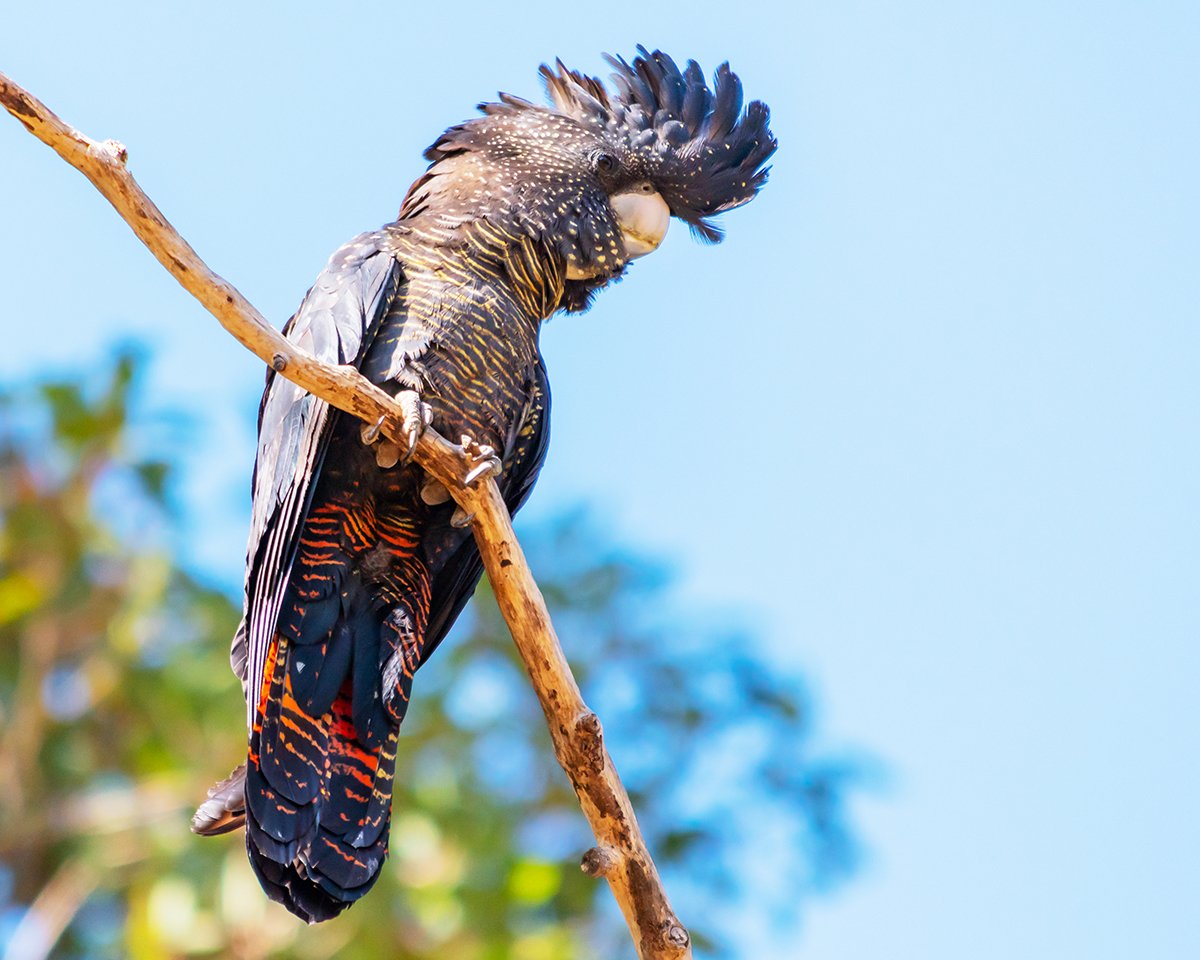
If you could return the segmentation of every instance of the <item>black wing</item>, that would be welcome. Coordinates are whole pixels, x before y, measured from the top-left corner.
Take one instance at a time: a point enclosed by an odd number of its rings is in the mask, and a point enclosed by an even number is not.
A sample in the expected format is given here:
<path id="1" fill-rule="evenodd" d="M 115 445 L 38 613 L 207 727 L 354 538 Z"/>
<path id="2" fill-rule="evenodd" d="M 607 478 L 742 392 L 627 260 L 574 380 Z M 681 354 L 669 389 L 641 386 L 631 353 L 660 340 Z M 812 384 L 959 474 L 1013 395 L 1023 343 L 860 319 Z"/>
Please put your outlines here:
<path id="1" fill-rule="evenodd" d="M 258 690 L 252 688 L 263 675 L 268 646 L 274 633 L 302 526 L 330 438 L 336 409 L 270 370 L 259 411 L 259 440 L 253 480 L 252 523 L 248 542 L 243 622 L 232 642 L 231 661 L 252 711 Z M 403 273 L 382 232 L 361 235 L 335 252 L 284 330 L 285 337 L 326 363 L 359 365 L 403 281 Z"/>

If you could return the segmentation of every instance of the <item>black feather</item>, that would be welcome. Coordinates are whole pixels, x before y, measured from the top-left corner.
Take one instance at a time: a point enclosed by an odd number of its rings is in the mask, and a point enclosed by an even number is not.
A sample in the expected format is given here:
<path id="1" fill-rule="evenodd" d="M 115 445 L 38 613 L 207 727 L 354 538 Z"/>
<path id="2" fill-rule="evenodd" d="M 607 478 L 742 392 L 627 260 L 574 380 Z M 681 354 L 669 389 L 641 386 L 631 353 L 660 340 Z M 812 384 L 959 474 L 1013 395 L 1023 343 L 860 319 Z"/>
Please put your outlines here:
<path id="1" fill-rule="evenodd" d="M 361 849 L 351 847 L 341 838 L 321 828 L 310 849 L 302 857 L 302 862 L 308 871 L 308 876 L 324 890 L 339 900 L 354 901 L 368 892 L 378 878 L 380 868 L 387 852 L 386 841 L 381 841 L 369 848 Z"/>
<path id="2" fill-rule="evenodd" d="M 685 86 L 684 102 L 681 113 L 681 119 L 685 127 L 692 131 L 698 130 L 700 124 L 708 113 L 711 103 L 711 95 L 704 81 L 703 72 L 696 61 L 689 60 L 684 80 Z"/>
<path id="3" fill-rule="evenodd" d="M 290 862 L 296 855 L 299 839 L 315 824 L 315 813 L 312 804 L 296 804 L 274 790 L 254 764 L 247 764 L 247 823 L 248 831 L 258 848 L 268 857 L 278 862 Z"/>
<path id="4" fill-rule="evenodd" d="M 289 666 L 293 694 L 306 713 L 312 716 L 323 716 L 329 709 L 349 670 L 354 641 L 347 622 L 343 621 L 337 624 L 328 637 L 315 651 L 304 647 L 293 649 Z"/>
<path id="5" fill-rule="evenodd" d="M 726 139 L 732 131 L 742 107 L 742 89 L 740 79 L 730 71 L 729 63 L 723 63 L 718 67 L 714 79 L 714 92 L 712 112 L 700 129 L 698 138 L 709 141 L 718 141 Z"/>

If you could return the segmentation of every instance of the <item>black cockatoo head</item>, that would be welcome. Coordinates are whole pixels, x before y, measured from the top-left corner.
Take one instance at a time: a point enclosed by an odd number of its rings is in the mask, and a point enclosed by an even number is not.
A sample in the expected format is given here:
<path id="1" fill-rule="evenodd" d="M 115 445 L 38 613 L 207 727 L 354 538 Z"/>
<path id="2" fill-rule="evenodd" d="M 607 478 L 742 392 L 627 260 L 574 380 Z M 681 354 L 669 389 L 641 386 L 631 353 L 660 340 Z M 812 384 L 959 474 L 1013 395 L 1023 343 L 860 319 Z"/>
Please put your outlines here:
<path id="1" fill-rule="evenodd" d="M 663 198 L 672 215 L 688 223 L 694 234 L 709 242 L 719 242 L 723 233 L 711 222 L 714 216 L 749 202 L 768 179 L 765 164 L 778 145 L 769 128 L 769 109 L 762 101 L 752 101 L 743 113 L 742 83 L 725 62 L 718 69 L 710 92 L 699 64 L 690 60 L 682 73 L 668 54 L 641 48 L 631 64 L 620 58 L 605 56 L 614 69 L 615 97 L 598 80 L 570 70 L 558 60 L 555 71 L 545 65 L 540 69 L 556 111 L 572 117 L 608 141 L 618 152 L 619 165 L 633 178 L 648 181 Z"/>
<path id="2" fill-rule="evenodd" d="M 587 292 L 620 274 L 629 260 L 654 250 L 665 235 L 670 216 L 684 220 L 698 238 L 717 243 L 722 235 L 712 218 L 751 200 L 767 180 L 765 164 L 776 149 L 766 104 L 754 100 L 743 110 L 741 83 L 725 63 L 717 70 L 711 91 L 699 66 L 692 60 L 682 72 L 668 55 L 641 47 L 632 63 L 611 56 L 615 94 L 599 80 L 570 70 L 561 63 L 540 69 L 553 106 L 546 107 L 503 93 L 498 102 L 479 105 L 484 115 L 449 129 L 425 152 L 432 166 L 411 188 L 401 211 L 401 219 L 430 214 L 450 228 L 483 219 L 530 234 L 560 256 L 568 279 L 578 287 L 565 305 L 580 305 Z"/>

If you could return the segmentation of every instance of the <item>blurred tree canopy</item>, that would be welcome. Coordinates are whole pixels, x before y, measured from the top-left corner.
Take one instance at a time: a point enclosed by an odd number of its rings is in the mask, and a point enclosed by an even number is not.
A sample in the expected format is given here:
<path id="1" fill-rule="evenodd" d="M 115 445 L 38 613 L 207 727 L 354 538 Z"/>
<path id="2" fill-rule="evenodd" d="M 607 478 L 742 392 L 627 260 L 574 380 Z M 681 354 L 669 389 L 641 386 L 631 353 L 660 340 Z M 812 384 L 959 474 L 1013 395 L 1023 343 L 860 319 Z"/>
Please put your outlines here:
<path id="1" fill-rule="evenodd" d="M 214 840 L 191 836 L 187 819 L 211 782 L 226 774 L 245 752 L 244 707 L 226 655 L 239 612 L 232 600 L 172 563 L 168 462 L 139 453 L 135 355 L 127 353 L 87 381 L 52 382 L 0 393 L 0 943 L 10 958 L 327 957 L 551 960 L 632 955 L 607 886 L 582 875 L 577 859 L 593 842 L 565 776 L 558 769 L 539 708 L 485 583 L 451 639 L 418 677 L 398 760 L 390 863 L 369 899 L 334 922 L 308 928 L 262 896 L 246 862 L 240 834 Z M 856 764 L 813 753 L 809 704 L 799 683 L 757 658 L 748 636 L 673 610 L 661 570 L 611 544 L 581 512 L 521 533 L 585 695 L 605 723 L 608 739 L 677 908 L 703 950 L 722 955 L 737 942 L 739 928 L 794 911 L 804 896 L 849 874 L 856 858 L 844 811 Z M 752 903 L 746 874 L 756 871 Z"/>

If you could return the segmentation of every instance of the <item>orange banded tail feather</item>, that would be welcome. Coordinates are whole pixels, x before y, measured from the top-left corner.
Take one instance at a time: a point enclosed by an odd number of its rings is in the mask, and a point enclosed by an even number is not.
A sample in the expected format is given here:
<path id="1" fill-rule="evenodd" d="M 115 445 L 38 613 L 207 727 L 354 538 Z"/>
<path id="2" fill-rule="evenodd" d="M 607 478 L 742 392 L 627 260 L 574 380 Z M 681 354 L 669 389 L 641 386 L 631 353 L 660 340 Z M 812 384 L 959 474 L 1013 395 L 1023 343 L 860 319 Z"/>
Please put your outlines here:
<path id="1" fill-rule="evenodd" d="M 326 715 L 327 747 L 322 785 L 318 798 L 301 809 L 314 812 L 301 837 L 285 845 L 278 835 L 280 828 L 294 828 L 306 825 L 297 807 L 271 788 L 252 762 L 248 768 L 247 791 L 250 804 L 246 842 L 251 862 L 267 895 L 310 923 L 335 917 L 374 886 L 387 855 L 391 792 L 398 734 L 394 728 L 378 750 L 365 750 L 356 737 L 352 719 L 350 687 L 347 682 Z M 253 800 L 257 791 L 265 803 Z M 257 815 L 263 809 L 266 823 Z"/>
<path id="2" fill-rule="evenodd" d="M 397 738 L 420 649 L 418 627 L 427 617 L 402 602 L 390 608 L 371 598 L 354 567 L 328 571 L 333 588 L 313 586 L 286 605 L 279 629 L 268 650 L 251 733 L 245 784 L 247 845 L 252 864 L 267 895 L 312 923 L 335 916 L 373 887 L 386 857 Z M 389 663 L 399 663 L 398 676 L 389 678 Z"/>

